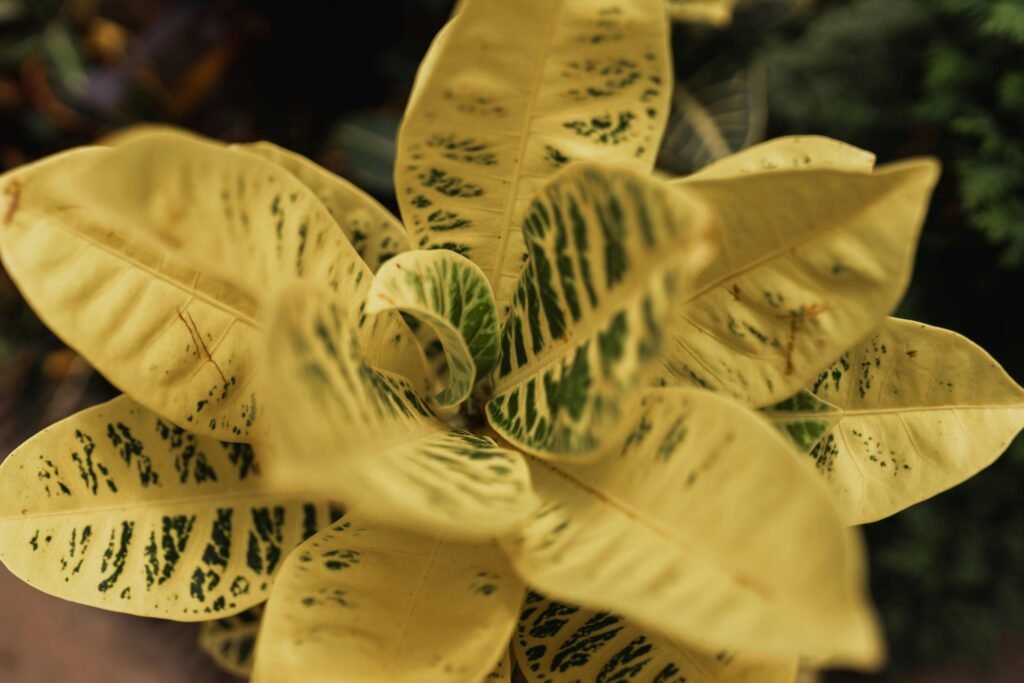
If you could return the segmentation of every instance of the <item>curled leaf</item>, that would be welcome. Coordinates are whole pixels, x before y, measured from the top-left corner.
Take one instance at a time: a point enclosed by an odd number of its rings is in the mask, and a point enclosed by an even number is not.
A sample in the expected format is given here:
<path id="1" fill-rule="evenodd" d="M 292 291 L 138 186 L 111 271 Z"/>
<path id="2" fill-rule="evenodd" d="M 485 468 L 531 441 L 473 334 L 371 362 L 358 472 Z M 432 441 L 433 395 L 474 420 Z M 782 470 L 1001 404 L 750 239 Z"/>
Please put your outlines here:
<path id="1" fill-rule="evenodd" d="M 490 372 L 498 357 L 499 347 L 497 312 L 492 291 L 482 271 L 466 258 L 448 250 L 409 251 L 388 261 L 378 272 L 368 295 L 366 313 L 371 314 L 394 309 L 416 317 L 430 326 L 443 345 L 447 360 L 448 386 L 435 398 L 440 406 L 455 406 L 467 399 L 476 380 Z"/>
<path id="2" fill-rule="evenodd" d="M 528 469 L 520 454 L 500 447 L 490 438 L 451 427 L 438 420 L 406 380 L 371 368 L 364 363 L 346 312 L 328 294 L 300 282 L 284 292 L 273 315 L 269 337 L 270 383 L 275 400 L 271 407 L 275 448 L 283 456 L 272 461 L 269 474 L 285 485 L 309 487 L 349 506 L 358 504 L 364 517 L 430 532 L 440 531 L 457 538 L 489 538 L 511 527 L 527 514 L 534 502 L 530 488 Z"/>

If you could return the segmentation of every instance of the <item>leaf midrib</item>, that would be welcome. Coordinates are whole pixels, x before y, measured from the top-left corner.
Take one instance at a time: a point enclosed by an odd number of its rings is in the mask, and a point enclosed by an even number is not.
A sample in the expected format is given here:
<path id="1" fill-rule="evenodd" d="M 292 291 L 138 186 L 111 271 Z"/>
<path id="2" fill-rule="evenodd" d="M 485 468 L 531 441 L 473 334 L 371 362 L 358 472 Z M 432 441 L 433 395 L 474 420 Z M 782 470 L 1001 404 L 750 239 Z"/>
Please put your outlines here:
<path id="1" fill-rule="evenodd" d="M 296 503 L 316 501 L 321 498 L 314 493 L 307 491 L 273 491 L 265 489 L 253 489 L 246 491 L 227 491 L 211 492 L 201 495 L 176 497 L 165 499 L 139 500 L 117 505 L 104 505 L 86 508 L 73 508 L 48 512 L 6 515 L 0 514 L 0 521 L 5 522 L 9 521 L 39 519 L 57 516 L 72 516 L 88 514 L 135 510 L 141 508 L 158 508 L 200 503 L 204 501 L 215 503 L 219 501 L 252 498 L 256 499 L 265 498 L 279 499 Z"/>

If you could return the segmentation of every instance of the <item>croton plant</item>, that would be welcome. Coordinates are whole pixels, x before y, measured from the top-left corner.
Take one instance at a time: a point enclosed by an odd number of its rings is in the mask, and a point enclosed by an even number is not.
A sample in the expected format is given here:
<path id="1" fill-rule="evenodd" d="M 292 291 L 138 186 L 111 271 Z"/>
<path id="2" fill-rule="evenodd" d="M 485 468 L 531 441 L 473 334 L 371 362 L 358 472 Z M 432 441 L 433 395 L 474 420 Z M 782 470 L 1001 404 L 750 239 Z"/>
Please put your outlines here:
<path id="1" fill-rule="evenodd" d="M 402 222 L 359 190 L 310 161 L 267 143 L 227 145 L 166 129 L 141 129 L 25 166 L 0 177 L 0 252 L 8 272 L 42 319 L 125 394 L 48 427 L 12 453 L 0 468 L 0 557 L 11 571 L 44 592 L 106 610 L 205 623 L 200 641 L 223 665 L 260 683 L 368 681 L 455 682 L 507 681 L 786 682 L 803 666 L 878 667 L 884 647 L 865 587 L 863 548 L 855 525 L 877 520 L 954 485 L 994 461 L 1024 424 L 1024 393 L 983 350 L 953 332 L 889 317 L 905 290 L 937 166 L 925 158 L 874 168 L 871 153 L 814 137 L 774 139 L 675 180 L 651 172 L 670 104 L 669 28 L 665 0 L 466 0 L 429 50 L 417 78 L 397 143 L 396 184 Z"/>

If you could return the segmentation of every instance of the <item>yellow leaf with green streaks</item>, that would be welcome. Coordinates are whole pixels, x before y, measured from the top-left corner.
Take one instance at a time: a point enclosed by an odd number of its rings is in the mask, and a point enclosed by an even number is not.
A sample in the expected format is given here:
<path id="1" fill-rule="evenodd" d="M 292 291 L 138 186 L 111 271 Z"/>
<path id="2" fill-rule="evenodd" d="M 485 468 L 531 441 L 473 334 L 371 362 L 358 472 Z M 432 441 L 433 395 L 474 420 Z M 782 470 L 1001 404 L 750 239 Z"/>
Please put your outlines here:
<path id="1" fill-rule="evenodd" d="M 917 239 L 938 172 L 937 163 L 926 159 L 893 164 L 872 172 L 860 165 L 869 159 L 834 147 L 831 166 L 814 164 L 817 156 L 774 146 L 761 146 L 770 167 L 763 171 L 752 171 L 748 161 L 756 159 L 758 147 L 747 151 L 739 161 L 722 160 L 736 172 L 727 174 L 715 166 L 672 184 L 703 200 L 710 209 L 721 238 L 721 255 L 701 275 L 695 287 L 681 296 L 668 329 L 659 379 L 664 383 L 697 386 L 730 394 L 753 406 L 771 405 L 796 393 L 847 347 L 870 332 L 898 304 L 909 280 Z"/>
<path id="2" fill-rule="evenodd" d="M 16 170 L 0 178 L 0 258 L 24 296 L 48 326 L 121 389 L 155 412 L 198 433 L 236 441 L 260 437 L 259 352 L 262 346 L 260 317 L 268 293 L 281 283 L 302 277 L 328 287 L 357 312 L 373 276 L 316 196 L 287 171 L 256 156 L 181 134 L 153 133 L 118 147 L 81 148 Z M 361 320 L 360 334 L 370 363 L 405 375 L 425 385 L 422 355 L 414 338 L 396 313 Z"/>
<path id="3" fill-rule="evenodd" d="M 38 589 L 71 601 L 120 612 L 185 621 L 200 621 L 240 612 L 266 599 L 272 580 L 288 552 L 329 522 L 327 506 L 304 495 L 293 495 L 267 490 L 261 471 L 263 464 L 248 445 L 225 443 L 182 430 L 123 395 L 107 403 L 82 411 L 38 433 L 13 452 L 0 467 L 0 558 L 10 571 Z"/>
<path id="4" fill-rule="evenodd" d="M 784 435 L 803 453 L 815 453 L 815 461 L 822 453 L 816 449 L 819 442 L 839 419 L 841 414 L 841 409 L 831 403 L 824 401 L 808 390 L 802 390 L 792 397 L 773 406 L 761 410 L 762 414 L 769 418 Z M 823 468 L 826 464 L 823 460 L 818 465 Z"/>
<path id="5" fill-rule="evenodd" d="M 252 683 L 374 683 L 461 683 L 483 681 L 508 645 L 525 589 L 494 542 L 476 545 L 460 544 L 444 538 L 377 526 L 365 519 L 358 509 L 302 545 L 289 558 L 276 582 L 266 610 L 258 645 Z"/>
<path id="6" fill-rule="evenodd" d="M 515 657 L 528 683 L 576 683 L 580 681 L 630 681 L 641 683 L 793 683 L 796 673 L 796 660 L 766 663 L 750 661 L 742 655 L 725 651 L 705 652 L 672 640 L 653 630 L 639 626 L 620 616 L 606 611 L 598 612 L 548 599 L 531 591 L 527 596 L 513 641 Z"/>
<path id="7" fill-rule="evenodd" d="M 494 376 L 494 396 L 487 405 L 488 420 L 496 431 L 519 447 L 543 457 L 579 459 L 594 454 L 616 432 L 626 428 L 632 393 L 640 389 L 656 366 L 664 329 L 678 289 L 684 291 L 713 253 L 707 230 L 707 217 L 702 207 L 660 180 L 623 169 L 580 163 L 567 168 L 540 191 L 525 216 L 523 231 L 530 254 L 502 330 L 500 361 Z"/>
<path id="8" fill-rule="evenodd" d="M 547 595 L 594 609 L 619 613 L 674 640 L 703 649 L 737 651 L 754 658 L 824 657 L 846 664 L 874 667 L 881 658 L 881 644 L 865 590 L 862 551 L 856 532 L 845 527 L 826 487 L 766 420 L 728 398 L 694 389 L 652 389 L 647 392 L 643 408 L 620 447 L 593 465 L 577 465 L 530 460 L 534 485 L 543 503 L 529 522 L 501 541 L 526 583 Z"/>
<path id="9" fill-rule="evenodd" d="M 408 382 L 398 376 L 374 370 L 362 362 L 357 342 L 344 310 L 323 291 L 300 282 L 283 293 L 273 317 L 269 337 L 270 387 L 275 398 L 270 410 L 277 457 L 268 464 L 269 474 L 287 486 L 309 487 L 349 506 L 359 505 L 362 514 L 375 520 L 425 531 L 439 531 L 461 538 L 490 538 L 520 521 L 534 505 L 526 463 L 519 453 L 501 448 L 490 438 L 450 427 L 436 418 Z"/>
<path id="10" fill-rule="evenodd" d="M 262 617 L 263 605 L 259 605 L 231 617 L 201 623 L 198 643 L 200 647 L 221 669 L 241 678 L 248 678 L 251 672 L 256 641 Z"/>
<path id="11" fill-rule="evenodd" d="M 772 419 L 818 423 L 811 431 L 823 430 L 809 452 L 833 492 L 848 524 L 859 524 L 879 520 L 964 481 L 989 465 L 1007 448 L 1024 425 L 1024 392 L 984 350 L 957 333 L 911 321 L 888 318 L 873 336 L 846 352 L 808 387 L 814 398 L 834 406 L 823 418 L 790 401 L 769 411 Z"/>
<path id="12" fill-rule="evenodd" d="M 492 283 L 499 306 L 505 308 L 514 292 L 527 248 L 520 228 L 532 197 L 544 181 L 569 161 L 588 160 L 631 164 L 640 170 L 652 169 L 668 113 L 671 77 L 669 29 L 664 0 L 524 0 L 512 3 L 501 0 L 465 0 L 447 27 L 437 36 L 420 69 L 398 138 L 395 184 L 402 216 L 416 248 L 445 247 L 460 252 L 479 265 Z"/>
<path id="13" fill-rule="evenodd" d="M 485 376 L 493 367 L 499 355 L 498 321 L 494 297 L 485 275 L 473 262 L 452 251 L 445 250 L 409 251 L 388 261 L 376 275 L 367 298 L 366 314 L 390 310 L 399 310 L 429 325 L 443 345 L 447 359 L 448 386 L 435 398 L 440 406 L 455 406 L 467 399 L 477 378 Z"/>
<path id="14" fill-rule="evenodd" d="M 738 0 L 667 0 L 669 14 L 673 20 L 682 22 L 704 24 L 717 27 L 727 26 L 732 20 L 732 14 Z"/>
<path id="15" fill-rule="evenodd" d="M 257 155 L 286 169 L 313 192 L 344 232 L 353 246 L 372 271 L 376 272 L 381 264 L 393 256 L 409 249 L 409 238 L 403 226 L 389 211 L 370 196 L 354 185 L 306 158 L 300 155 L 268 142 L 247 143 L 235 148 Z"/>

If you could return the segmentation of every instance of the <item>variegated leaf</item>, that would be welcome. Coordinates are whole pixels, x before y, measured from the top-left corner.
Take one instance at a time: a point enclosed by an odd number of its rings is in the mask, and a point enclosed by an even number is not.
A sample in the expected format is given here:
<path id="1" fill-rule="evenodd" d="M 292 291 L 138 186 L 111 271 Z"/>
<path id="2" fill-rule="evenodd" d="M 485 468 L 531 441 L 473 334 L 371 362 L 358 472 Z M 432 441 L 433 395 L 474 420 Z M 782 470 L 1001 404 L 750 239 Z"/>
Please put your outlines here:
<path id="1" fill-rule="evenodd" d="M 201 649 L 222 669 L 238 677 L 247 679 L 251 673 L 256 642 L 263 611 L 263 604 L 230 617 L 201 623 L 198 643 Z"/>
<path id="2" fill-rule="evenodd" d="M 495 300 L 486 276 L 474 263 L 454 252 L 446 250 L 409 251 L 388 261 L 378 272 L 368 295 L 366 313 L 371 314 L 395 309 L 417 318 L 431 327 L 443 345 L 447 359 L 448 385 L 435 399 L 440 406 L 455 406 L 467 399 L 477 378 L 485 376 L 493 367 L 499 354 L 499 336 Z"/>
<path id="3" fill-rule="evenodd" d="M 270 331 L 270 384 L 275 400 L 271 407 L 274 438 L 281 457 L 273 459 L 269 473 L 284 485 L 310 487 L 351 506 L 359 503 L 363 516 L 425 531 L 439 530 L 458 538 L 488 538 L 511 527 L 526 515 L 534 503 L 526 465 L 521 454 L 501 448 L 489 438 L 449 427 L 437 419 L 405 379 L 369 368 L 361 360 L 356 340 L 343 308 L 313 286 L 300 282 L 285 292 L 278 303 Z"/>
<path id="4" fill-rule="evenodd" d="M 393 256 L 410 248 L 408 235 L 402 225 L 389 211 L 370 196 L 354 185 L 306 158 L 267 141 L 235 146 L 236 148 L 254 154 L 283 167 L 313 192 L 344 232 L 349 241 L 371 270 L 376 272 L 382 264 Z"/>
<path id="5" fill-rule="evenodd" d="M 668 112 L 671 67 L 668 42 L 669 29 L 664 0 L 523 0 L 513 3 L 497 0 L 465 0 L 451 22 L 436 38 L 420 69 L 399 135 L 396 165 L 396 189 L 402 214 L 416 248 L 443 247 L 458 251 L 479 265 L 492 283 L 500 308 L 504 308 L 512 297 L 527 249 L 521 228 L 530 199 L 545 181 L 568 161 L 589 160 L 631 164 L 643 171 L 653 166 Z"/>
<path id="6" fill-rule="evenodd" d="M 847 352 L 821 374 L 809 388 L 815 400 L 833 408 L 821 418 L 801 400 L 774 407 L 772 418 L 816 424 L 807 435 L 823 430 L 809 453 L 832 490 L 848 524 L 861 524 L 881 519 L 964 481 L 989 465 L 1007 448 L 1024 425 L 1024 392 L 984 350 L 957 333 L 911 321 L 888 318 L 876 333 Z"/>
<path id="7" fill-rule="evenodd" d="M 643 408 L 618 450 L 592 465 L 550 464 L 531 459 L 533 481 L 543 504 L 530 521 L 501 541 L 526 582 L 546 594 L 593 609 L 617 612 L 678 642 L 714 652 L 723 649 L 758 658 L 829 657 L 840 663 L 873 667 L 880 660 L 881 644 L 865 590 L 862 551 L 856 534 L 845 527 L 826 490 L 807 463 L 794 456 L 791 446 L 762 417 L 727 398 L 698 389 L 648 390 Z"/>
<path id="8" fill-rule="evenodd" d="M 677 642 L 610 612 L 597 612 L 548 599 L 534 592 L 529 592 L 520 617 L 513 643 L 516 658 L 529 683 L 576 683 L 582 681 L 628 681 L 638 683 L 793 683 L 796 673 L 796 660 L 777 662 L 753 662 L 740 655 L 724 651 L 709 653 Z"/>
<path id="9" fill-rule="evenodd" d="M 564 170 L 538 194 L 523 221 L 529 256 L 501 333 L 501 360 L 494 376 L 495 394 L 487 406 L 488 421 L 507 440 L 542 457 L 580 458 L 594 454 L 613 433 L 629 427 L 623 422 L 633 391 L 641 387 L 656 363 L 664 326 L 677 288 L 691 281 L 712 255 L 703 209 L 659 180 L 629 171 L 580 163 Z"/>
<path id="10" fill-rule="evenodd" d="M 820 467 L 827 467 L 825 460 L 817 460 L 825 454 L 816 448 L 819 442 L 840 418 L 841 409 L 806 390 L 802 390 L 792 397 L 769 408 L 762 409 L 762 413 L 772 421 L 781 432 L 790 439 L 802 453 L 815 453 L 816 464 Z"/>
<path id="11" fill-rule="evenodd" d="M 876 158 L 872 153 L 834 139 L 814 135 L 808 136 L 786 136 L 777 138 L 746 148 L 714 162 L 703 168 L 693 178 L 703 180 L 726 179 L 741 175 L 763 173 L 771 171 L 830 169 L 869 173 L 873 170 Z"/>
<path id="12" fill-rule="evenodd" d="M 702 24 L 718 27 L 726 26 L 731 22 L 733 13 L 738 0 L 667 0 L 669 14 L 673 20 L 682 22 Z"/>
<path id="13" fill-rule="evenodd" d="M 758 61 L 739 64 L 731 56 L 711 61 L 704 65 L 685 81 L 674 85 L 673 108 L 658 158 L 658 168 L 677 174 L 688 174 L 763 139 L 767 113 L 764 66 Z"/>
<path id="14" fill-rule="evenodd" d="M 40 432 L 13 452 L 0 467 L 0 558 L 13 574 L 40 590 L 74 602 L 132 614 L 193 622 L 236 613 L 266 599 L 271 582 L 286 554 L 329 521 L 327 507 L 306 497 L 267 490 L 256 458 L 249 445 L 226 443 L 194 435 L 160 418 L 125 395 L 83 411 Z"/>
<path id="15" fill-rule="evenodd" d="M 373 276 L 316 196 L 286 170 L 253 155 L 181 134 L 147 133 L 122 146 L 77 149 L 13 171 L 0 179 L 0 254 L 6 269 L 43 321 L 115 384 L 150 409 L 195 432 L 237 441 L 261 436 L 258 373 L 261 339 L 260 318 L 265 296 L 279 283 L 304 277 L 332 289 L 357 312 Z M 360 335 L 370 364 L 399 372 L 425 387 L 424 366 L 418 345 L 397 313 L 360 320 Z"/>
<path id="16" fill-rule="evenodd" d="M 505 648 L 500 660 L 490 673 L 484 678 L 482 683 L 512 683 L 512 674 L 513 668 L 509 648 Z"/>
<path id="17" fill-rule="evenodd" d="M 525 589 L 494 542 L 476 545 L 459 544 L 443 538 L 376 526 L 355 511 L 299 548 L 286 562 L 268 603 L 257 647 L 252 683 L 335 683 L 341 681 L 396 683 L 459 683 L 483 681 L 508 645 Z"/>
<path id="18" fill-rule="evenodd" d="M 852 343 L 866 335 L 897 305 L 908 283 L 917 239 L 939 169 L 933 160 L 923 159 L 889 165 L 873 173 L 857 166 L 869 157 L 851 152 L 848 165 L 818 168 L 813 154 L 768 144 L 749 149 L 733 166 L 737 172 L 727 175 L 714 165 L 674 184 L 689 191 L 709 205 L 721 235 L 721 257 L 702 273 L 696 286 L 681 297 L 668 328 L 660 380 L 665 383 L 698 386 L 730 394 L 754 406 L 770 405 L 793 395 Z M 804 149 L 823 147 L 827 158 L 834 158 L 840 149 L 804 139 Z M 762 154 L 770 170 L 749 173 L 750 162 Z M 791 159 L 785 166 L 803 165 L 796 169 L 777 167 L 776 158 Z"/>

